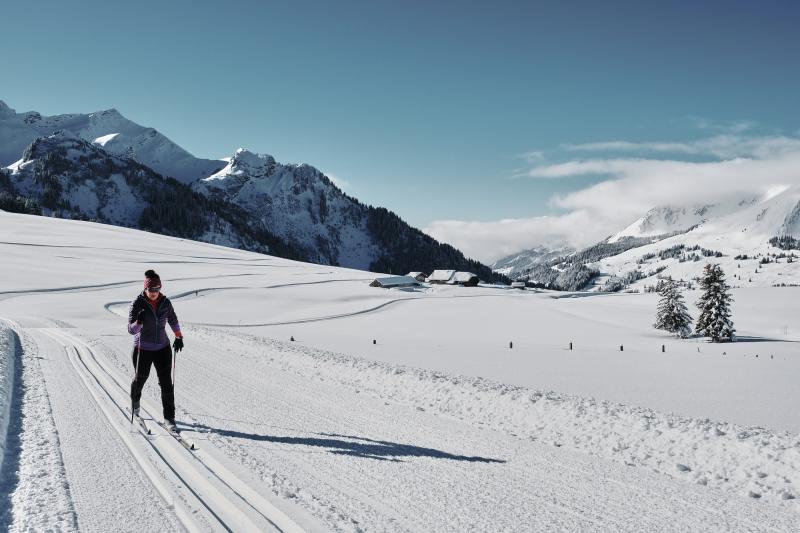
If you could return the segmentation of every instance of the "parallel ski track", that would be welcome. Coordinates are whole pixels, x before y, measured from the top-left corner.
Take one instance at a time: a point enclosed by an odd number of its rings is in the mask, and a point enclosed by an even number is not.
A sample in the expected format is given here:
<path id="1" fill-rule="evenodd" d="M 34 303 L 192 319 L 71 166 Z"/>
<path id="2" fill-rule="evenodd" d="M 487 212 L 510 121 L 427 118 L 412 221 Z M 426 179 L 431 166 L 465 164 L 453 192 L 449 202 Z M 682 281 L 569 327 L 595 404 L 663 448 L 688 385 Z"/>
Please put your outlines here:
<path id="1" fill-rule="evenodd" d="M 183 483 L 200 505 L 205 508 L 224 531 L 261 531 L 259 527 L 242 514 L 232 517 L 219 501 L 226 501 L 235 509 L 243 503 L 279 531 L 287 533 L 303 532 L 302 528 L 241 480 L 208 455 L 200 457 L 197 451 L 189 452 L 163 430 L 166 440 L 158 440 L 146 437 L 137 429 L 140 434 L 167 468 Z M 70 361 L 87 388 L 157 490 L 168 504 L 173 494 L 150 463 L 139 454 L 129 431 L 119 426 L 129 424 L 129 413 L 115 398 L 110 389 L 118 388 L 127 397 L 129 393 L 126 386 L 100 362 L 91 348 L 55 328 L 41 330 L 63 345 Z M 197 530 L 196 521 L 189 512 L 176 505 L 175 510 L 180 520 L 190 531 Z M 234 501 L 220 491 L 210 482 L 204 480 L 209 475 L 229 491 L 239 502 Z M 156 411 L 143 401 L 143 410 L 148 413 Z M 90 365 L 96 366 L 99 372 L 93 371 Z M 70 346 L 74 351 L 74 356 L 70 352 Z M 115 407 L 121 416 L 114 412 Z"/>
<path id="2" fill-rule="evenodd" d="M 391 299 L 371 307 L 350 312 L 284 321 L 247 324 L 230 324 L 195 322 L 182 322 L 198 326 L 236 328 L 249 328 L 298 324 L 325 321 L 346 318 L 372 313 L 394 304 L 417 300 L 426 299 L 487 298 L 509 297 L 505 294 L 482 294 L 476 295 L 419 296 L 410 296 Z M 307 285 L 337 282 L 364 281 L 356 279 L 343 279 L 341 280 L 329 280 L 309 282 L 287 283 L 270 286 L 256 287 L 241 287 L 207 288 L 183 292 L 170 297 L 172 301 L 194 294 L 219 291 L 253 289 L 271 289 Z M 118 316 L 126 316 L 121 313 L 116 312 L 113 308 L 123 305 L 130 305 L 130 300 L 126 301 L 116 301 L 105 303 L 104 308 L 109 312 Z"/>

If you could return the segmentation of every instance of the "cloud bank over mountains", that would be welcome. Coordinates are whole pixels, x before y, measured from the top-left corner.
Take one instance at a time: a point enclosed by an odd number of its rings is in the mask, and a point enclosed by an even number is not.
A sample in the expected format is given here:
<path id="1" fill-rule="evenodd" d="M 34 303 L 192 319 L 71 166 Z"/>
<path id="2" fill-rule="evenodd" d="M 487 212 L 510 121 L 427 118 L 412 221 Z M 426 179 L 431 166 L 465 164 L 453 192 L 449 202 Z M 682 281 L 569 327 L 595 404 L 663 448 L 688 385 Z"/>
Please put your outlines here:
<path id="1" fill-rule="evenodd" d="M 551 246 L 566 244 L 576 247 L 586 246 L 617 232 L 655 206 L 681 206 L 716 203 L 737 198 L 772 195 L 793 186 L 800 186 L 800 135 L 758 135 L 750 133 L 748 123 L 738 123 L 727 131 L 688 141 L 650 142 L 615 141 L 565 145 L 556 154 L 532 150 L 522 156 L 531 167 L 517 175 L 516 179 L 563 180 L 578 177 L 595 177 L 597 181 L 589 186 L 553 196 L 548 200 L 556 215 L 483 222 L 448 220 L 434 221 L 424 230 L 436 238 L 453 244 L 467 255 L 484 262 L 491 262 L 512 253 L 538 245 Z"/>

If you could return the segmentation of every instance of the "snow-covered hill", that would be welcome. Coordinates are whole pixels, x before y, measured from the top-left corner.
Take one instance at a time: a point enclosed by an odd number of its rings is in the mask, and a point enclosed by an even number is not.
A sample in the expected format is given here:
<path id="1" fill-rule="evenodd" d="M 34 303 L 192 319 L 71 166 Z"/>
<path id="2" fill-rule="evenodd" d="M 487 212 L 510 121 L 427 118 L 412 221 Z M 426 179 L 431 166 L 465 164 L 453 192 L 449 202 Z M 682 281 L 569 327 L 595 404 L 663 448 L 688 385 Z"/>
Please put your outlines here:
<path id="1" fill-rule="evenodd" d="M 706 262 L 720 263 L 729 277 L 729 284 L 745 287 L 766 287 L 778 285 L 800 285 L 800 246 L 788 239 L 780 248 L 774 237 L 800 237 L 800 188 L 785 186 L 759 198 L 745 197 L 714 204 L 700 204 L 687 207 L 663 206 L 654 208 L 622 231 L 591 247 L 516 271 L 517 278 L 564 290 L 644 290 L 655 285 L 659 276 L 670 276 L 688 283 L 699 276 Z"/>
<path id="2" fill-rule="evenodd" d="M 111 154 L 132 159 L 149 167 L 164 176 L 172 177 L 181 182 L 188 183 L 210 175 L 224 166 L 224 161 L 197 158 L 154 129 L 142 126 L 127 119 L 115 109 L 111 109 L 87 114 L 65 114 L 46 117 L 35 111 L 17 113 L 0 99 L 0 167 L 10 165 L 19 159 L 25 148 L 37 138 L 63 130 L 70 132 L 82 139 L 95 143 Z"/>
<path id="3" fill-rule="evenodd" d="M 710 204 L 705 204 L 690 206 L 660 206 L 652 209 L 642 217 L 624 229 L 608 239 L 608 243 L 614 243 L 625 237 L 654 237 L 672 234 L 683 233 L 708 220 L 738 211 L 740 209 L 757 201 L 754 197 L 739 200 Z"/>
<path id="4" fill-rule="evenodd" d="M 574 252 L 574 248 L 565 245 L 558 247 L 550 248 L 542 246 L 538 246 L 508 256 L 498 260 L 490 266 L 494 271 L 505 275 L 514 278 L 521 272 L 537 265 L 542 264 L 562 256 L 568 255 Z"/>
<path id="5" fill-rule="evenodd" d="M 257 251 L 268 251 L 294 257 L 300 256 L 298 252 L 266 230 L 257 230 L 248 225 L 249 216 L 243 209 L 210 201 L 174 180 L 164 179 L 148 167 L 129 159 L 110 154 L 97 144 L 84 140 L 66 129 L 55 134 L 35 139 L 25 150 L 20 160 L 5 169 L 0 169 L 0 191 L 8 198 L 23 198 L 34 205 L 29 212 L 64 218 L 92 220 L 120 226 L 141 228 L 156 232 Z"/>
<path id="6" fill-rule="evenodd" d="M 663 269 L 661 274 L 688 281 L 698 276 L 706 262 L 720 263 L 727 274 L 729 284 L 743 287 L 785 285 L 800 285 L 800 249 L 784 250 L 770 243 L 771 238 L 783 236 L 800 237 L 800 189 L 792 187 L 752 201 L 743 201 L 737 210 L 724 210 L 721 215 L 708 218 L 688 232 L 662 239 L 589 264 L 606 275 L 619 277 L 634 271 L 649 272 Z M 655 282 L 651 277 L 631 283 L 631 288 L 642 288 Z"/>

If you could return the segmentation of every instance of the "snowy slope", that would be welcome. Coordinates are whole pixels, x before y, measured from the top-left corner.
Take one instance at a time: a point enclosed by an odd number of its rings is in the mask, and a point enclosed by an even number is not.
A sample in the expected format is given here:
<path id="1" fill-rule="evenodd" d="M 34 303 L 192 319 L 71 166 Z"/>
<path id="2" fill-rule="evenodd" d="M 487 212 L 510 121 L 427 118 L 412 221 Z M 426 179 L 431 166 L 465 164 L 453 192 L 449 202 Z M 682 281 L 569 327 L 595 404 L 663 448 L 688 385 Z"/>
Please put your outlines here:
<path id="1" fill-rule="evenodd" d="M 747 206 L 751 205 L 758 200 L 752 198 L 730 200 L 714 204 L 706 204 L 690 206 L 659 206 L 652 209 L 642 217 L 621 231 L 609 238 L 607 242 L 614 243 L 625 237 L 654 237 L 668 234 L 683 233 L 706 221 L 736 212 Z"/>
<path id="2" fill-rule="evenodd" d="M 765 256 L 788 255 L 800 256 L 800 250 L 784 251 L 770 245 L 768 241 L 777 236 L 800 236 L 800 188 L 788 188 L 755 201 L 742 203 L 736 210 L 707 220 L 690 231 L 604 259 L 592 265 L 607 275 L 620 276 L 637 269 L 651 271 L 665 267 L 661 275 L 669 275 L 676 279 L 690 280 L 698 276 L 706 262 L 715 262 L 721 264 L 728 277 L 729 284 L 743 287 L 768 287 L 781 284 L 790 285 L 800 285 L 800 262 L 795 260 L 789 263 L 786 257 L 771 258 L 771 262 L 765 265 L 759 264 Z M 659 252 L 676 246 L 683 246 L 687 249 L 682 255 L 693 254 L 687 248 L 698 246 L 707 250 L 721 253 L 722 257 L 703 257 L 698 261 L 680 261 L 680 257 L 659 258 Z M 639 288 L 656 283 L 653 277 L 635 282 L 631 287 Z M 749 259 L 736 259 L 746 254 Z"/>
<path id="3" fill-rule="evenodd" d="M 491 265 L 492 270 L 513 278 L 519 273 L 532 267 L 571 253 L 575 251 L 573 247 L 565 246 L 551 248 L 539 246 L 513 254 L 498 260 Z"/>
<path id="4" fill-rule="evenodd" d="M 580 298 L 552 298 L 559 294 L 485 287 L 428 287 L 410 292 L 369 288 L 370 273 L 304 263 L 99 224 L 0 213 L 0 316 L 10 320 L 22 339 L 26 403 L 11 422 L 22 424 L 25 443 L 17 448 L 18 479 L 12 481 L 4 521 L 13 530 L 180 530 L 261 529 L 346 531 L 583 530 L 646 531 L 703 530 L 789 531 L 798 529 L 798 443 L 797 382 L 800 370 L 795 289 L 744 289 L 735 293 L 734 315 L 740 334 L 761 340 L 719 347 L 694 340 L 678 341 L 651 329 L 654 295 L 596 295 Z M 157 429 L 150 440 L 131 430 L 125 412 L 132 346 L 123 321 L 130 301 L 141 289 L 141 273 L 150 266 L 157 269 L 181 319 L 187 348 L 178 355 L 175 377 L 179 424 L 200 449 L 193 456 Z M 148 419 L 160 417 L 156 380 L 151 376 L 143 400 Z"/>
<path id="5" fill-rule="evenodd" d="M 760 198 L 745 197 L 733 198 L 720 203 L 685 207 L 665 206 L 654 208 L 628 227 L 605 240 L 590 247 L 552 259 L 536 262 L 527 267 L 514 269 L 513 277 L 539 283 L 561 290 L 599 290 L 603 291 L 640 290 L 655 286 L 660 276 L 668 276 L 688 282 L 698 277 L 707 262 L 720 263 L 729 276 L 736 275 L 732 285 L 746 287 L 769 287 L 777 285 L 800 285 L 800 272 L 797 261 L 800 257 L 800 249 L 782 250 L 768 242 L 775 237 L 800 237 L 800 188 L 787 186 L 773 190 Z M 572 284 L 568 289 L 554 282 L 565 278 Z M 759 264 L 768 260 L 767 267 Z"/>
<path id="6" fill-rule="evenodd" d="M 50 135 L 58 131 L 65 130 L 87 141 L 96 143 L 113 155 L 130 158 L 151 168 L 163 175 L 172 177 L 185 184 L 212 174 L 224 166 L 224 161 L 196 158 L 153 128 L 141 126 L 127 119 L 115 109 L 86 114 L 65 114 L 45 117 L 36 111 L 17 113 L 0 99 L 0 166 L 7 166 L 20 159 L 25 148 L 38 137 Z"/>

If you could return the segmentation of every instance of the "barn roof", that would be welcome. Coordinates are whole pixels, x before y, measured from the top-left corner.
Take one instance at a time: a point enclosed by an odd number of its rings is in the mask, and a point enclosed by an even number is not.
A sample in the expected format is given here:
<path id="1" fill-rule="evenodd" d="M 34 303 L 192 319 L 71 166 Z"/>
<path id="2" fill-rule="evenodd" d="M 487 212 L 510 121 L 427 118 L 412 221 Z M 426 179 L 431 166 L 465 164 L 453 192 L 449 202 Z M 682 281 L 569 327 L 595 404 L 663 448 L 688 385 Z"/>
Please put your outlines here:
<path id="1" fill-rule="evenodd" d="M 419 282 L 415 278 L 408 276 L 391 276 L 387 277 L 377 278 L 372 282 L 378 286 L 386 288 L 391 287 L 404 286 L 419 285 Z"/>
<path id="2" fill-rule="evenodd" d="M 458 283 L 468 282 L 473 279 L 479 277 L 473 273 L 469 272 L 463 272 L 459 271 L 454 273 L 452 281 Z"/>
<path id="3" fill-rule="evenodd" d="M 432 274 L 427 278 L 431 281 L 439 281 L 446 282 L 451 280 L 456 271 L 454 270 L 434 270 Z"/>

